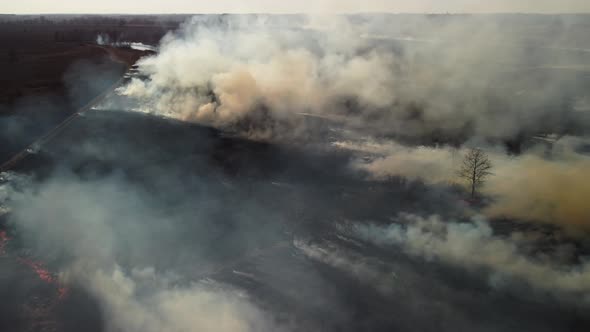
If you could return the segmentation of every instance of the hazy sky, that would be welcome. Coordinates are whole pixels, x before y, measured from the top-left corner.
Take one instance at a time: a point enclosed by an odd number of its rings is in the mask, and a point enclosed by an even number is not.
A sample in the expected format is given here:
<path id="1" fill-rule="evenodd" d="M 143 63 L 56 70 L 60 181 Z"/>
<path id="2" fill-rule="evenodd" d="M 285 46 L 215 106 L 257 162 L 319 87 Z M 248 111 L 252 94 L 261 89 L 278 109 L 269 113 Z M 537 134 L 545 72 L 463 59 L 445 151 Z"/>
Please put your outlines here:
<path id="1" fill-rule="evenodd" d="M 590 0 L 96 0 L 92 1 L 84 0 L 0 0 L 0 13 L 210 13 L 233 12 L 270 12 L 274 13 L 279 12 L 380 12 L 518 12 L 555 13 L 590 12 Z"/>

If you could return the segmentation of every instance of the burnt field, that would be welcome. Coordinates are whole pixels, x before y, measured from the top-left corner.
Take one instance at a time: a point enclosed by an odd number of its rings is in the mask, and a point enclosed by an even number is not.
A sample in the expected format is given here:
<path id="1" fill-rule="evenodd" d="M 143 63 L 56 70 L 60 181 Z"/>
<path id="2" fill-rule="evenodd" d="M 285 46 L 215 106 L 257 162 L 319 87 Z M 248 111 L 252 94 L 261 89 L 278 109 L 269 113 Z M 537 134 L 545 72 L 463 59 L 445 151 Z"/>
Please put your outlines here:
<path id="1" fill-rule="evenodd" d="M 0 81 L 0 160 L 3 162 L 54 127 L 70 115 L 116 83 L 127 69 L 141 57 L 150 54 L 150 52 L 106 45 L 98 45 L 96 41 L 98 36 L 112 36 L 112 41 L 125 40 L 127 36 L 135 41 L 155 44 L 172 27 L 164 24 L 149 23 L 137 24 L 133 27 L 125 27 L 125 21 L 113 21 L 108 19 L 60 16 L 50 18 L 35 16 L 1 16 L 0 21 L 0 42 L 4 46 L 0 58 L 0 69 L 3 74 Z"/>
<path id="2" fill-rule="evenodd" d="M 3 154 L 21 150 L 47 129 L 55 128 L 12 160 L 0 174 L 0 291 L 0 329 L 16 331 L 113 331 L 146 332 L 173 331 L 584 331 L 589 328 L 590 284 L 590 216 L 585 198 L 589 196 L 590 62 L 587 16 L 488 15 L 358 15 L 354 16 L 252 15 L 143 16 L 56 16 L 6 23 L 13 35 L 34 31 L 29 53 L 23 51 L 20 65 L 37 69 L 15 75 L 14 83 L 36 81 L 23 89 L 27 96 L 10 104 L 2 123 Z M 62 83 L 46 84 L 62 72 Z M 21 25 L 38 29 L 16 32 Z M 133 49 L 138 45 L 158 52 Z"/>
<path id="3" fill-rule="evenodd" d="M 299 331 L 418 330 L 424 331 L 495 330 L 582 331 L 590 325 L 583 313 L 586 307 L 575 298 L 558 298 L 530 287 L 526 280 L 512 282 L 498 289 L 488 283 L 491 272 L 485 267 L 467 270 L 435 261 L 426 262 L 394 246 L 382 246 L 350 235 L 346 228 L 352 220 L 368 220 L 385 226 L 398 211 L 426 215 L 437 212 L 444 218 L 461 218 L 462 192 L 453 193 L 417 182 L 393 178 L 387 182 L 367 182 L 363 176 L 345 167 L 355 154 L 321 146 L 293 147 L 248 141 L 205 127 L 132 112 L 110 111 L 87 111 L 44 147 L 21 162 L 15 170 L 27 175 L 26 184 L 37 189 L 24 212 L 3 215 L 2 228 L 8 238 L 3 245 L 2 270 L 11 272 L 3 277 L 2 288 L 8 292 L 2 305 L 13 309 L 1 311 L 0 325 L 10 330 L 102 331 L 112 304 L 90 285 L 54 274 L 79 259 L 116 259 L 120 273 L 133 275 L 145 267 L 149 277 L 130 296 L 140 298 L 123 301 L 143 301 L 158 292 L 218 283 L 247 292 L 249 298 L 279 326 Z M 542 227 L 507 228 L 498 222 L 496 233 L 547 234 L 538 239 L 540 248 L 560 231 Z M 159 271 L 175 271 L 170 286 L 158 285 Z M 85 222 L 75 211 L 86 209 Z M 589 250 L 580 243 L 577 256 Z M 41 215 L 29 215 L 28 210 L 40 210 Z M 28 219 L 23 225 L 11 221 Z M 33 268 L 38 263 L 45 272 Z"/>

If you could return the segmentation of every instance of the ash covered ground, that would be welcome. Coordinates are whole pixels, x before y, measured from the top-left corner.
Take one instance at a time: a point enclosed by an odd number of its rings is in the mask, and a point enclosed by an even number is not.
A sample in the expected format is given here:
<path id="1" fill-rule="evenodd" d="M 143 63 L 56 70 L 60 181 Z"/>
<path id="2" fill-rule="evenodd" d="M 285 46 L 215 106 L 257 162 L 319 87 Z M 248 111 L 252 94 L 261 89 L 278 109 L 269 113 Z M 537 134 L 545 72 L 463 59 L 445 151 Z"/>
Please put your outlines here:
<path id="1" fill-rule="evenodd" d="M 589 216 L 584 198 L 588 192 L 588 142 L 587 50 L 572 45 L 584 42 L 580 29 L 587 17 L 531 17 L 364 16 L 325 18 L 264 16 L 196 17 L 162 40 L 158 54 L 144 59 L 128 75 L 126 82 L 91 110 L 79 114 L 41 146 L 33 150 L 0 180 L 0 262 L 2 269 L 0 327 L 7 330 L 70 331 L 585 331 L 590 325 L 586 312 L 590 301 Z M 495 171 L 474 200 L 455 175 L 466 151 L 477 146 L 488 153 Z"/>

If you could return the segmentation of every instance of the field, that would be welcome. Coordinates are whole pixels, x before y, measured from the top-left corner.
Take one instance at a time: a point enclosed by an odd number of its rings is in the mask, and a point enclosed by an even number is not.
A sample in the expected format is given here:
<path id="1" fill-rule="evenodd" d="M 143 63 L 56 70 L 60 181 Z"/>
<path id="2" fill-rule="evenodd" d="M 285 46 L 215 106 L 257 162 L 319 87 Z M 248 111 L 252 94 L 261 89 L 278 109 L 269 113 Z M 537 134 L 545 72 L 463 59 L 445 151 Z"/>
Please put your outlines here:
<path id="1" fill-rule="evenodd" d="M 1 64 L 8 73 L 1 88 L 4 106 L 0 121 L 0 158 L 11 158 L 0 173 L 0 331 L 118 331 L 141 332 L 184 331 L 258 332 L 357 331 L 586 331 L 590 329 L 590 216 L 586 201 L 590 194 L 590 15 L 408 15 L 366 14 L 319 17 L 300 15 L 224 15 L 181 16 L 86 16 L 0 17 L 2 37 L 8 47 Z"/>
<path id="2" fill-rule="evenodd" d="M 123 73 L 141 57 L 151 54 L 150 52 L 106 45 L 97 45 L 96 40 L 99 35 L 107 36 L 112 35 L 114 40 L 124 32 L 135 40 L 155 44 L 168 31 L 166 26 L 156 24 L 127 27 L 112 23 L 80 21 L 76 23 L 62 20 L 50 21 L 37 18 L 31 20 L 21 17 L 14 22 L 3 17 L 0 21 L 0 43 L 4 46 L 0 56 L 0 69 L 3 74 L 0 78 L 0 138 L 3 143 L 0 149 L 0 160 L 4 161 L 39 137 L 122 78 Z"/>

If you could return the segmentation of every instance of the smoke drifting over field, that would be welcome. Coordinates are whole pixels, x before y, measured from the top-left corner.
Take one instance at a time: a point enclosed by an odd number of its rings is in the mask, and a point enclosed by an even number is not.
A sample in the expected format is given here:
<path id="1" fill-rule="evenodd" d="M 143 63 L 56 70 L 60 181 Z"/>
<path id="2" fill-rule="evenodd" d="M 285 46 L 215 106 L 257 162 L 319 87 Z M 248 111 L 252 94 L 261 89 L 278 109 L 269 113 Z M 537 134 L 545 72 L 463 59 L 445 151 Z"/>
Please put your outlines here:
<path id="1" fill-rule="evenodd" d="M 570 23 L 565 18 L 551 34 L 549 43 L 535 40 L 519 29 L 509 33 L 510 17 L 493 21 L 482 17 L 432 18 L 394 16 L 399 20 L 357 17 L 306 17 L 283 22 L 256 18 L 227 19 L 222 28 L 212 29 L 195 19 L 185 25 L 182 31 L 163 40 L 160 55 L 140 61 L 140 70 L 150 78 L 146 81 L 135 80 L 126 87 L 125 93 L 149 104 L 145 108 L 156 113 L 236 131 L 252 138 L 310 137 L 315 134 L 303 117 L 314 116 L 355 131 L 357 137 L 392 137 L 407 143 L 443 144 L 490 147 L 498 166 L 485 191 L 496 198 L 486 212 L 489 216 L 541 221 L 587 230 L 590 218 L 583 199 L 589 186 L 582 173 L 589 171 L 587 157 L 573 152 L 546 157 L 542 144 L 526 142 L 535 134 L 585 135 L 590 125 L 586 90 L 588 59 L 580 54 L 584 50 L 564 47 L 571 42 L 565 26 Z M 457 183 L 456 171 L 465 150 L 452 148 L 407 147 L 381 139 L 391 150 L 376 152 L 383 157 L 359 166 L 376 177 L 399 176 L 434 183 Z M 501 143 L 538 145 L 530 155 L 509 159 Z M 289 25 L 288 31 L 273 29 L 279 24 Z"/>
<path id="2" fill-rule="evenodd" d="M 566 27 L 574 18 L 557 17 L 550 25 L 542 18 L 455 16 L 197 16 L 161 41 L 158 54 L 141 60 L 128 83 L 98 107 L 78 117 L 29 161 L 32 176 L 12 174 L 0 182 L 0 221 L 19 235 L 12 240 L 56 270 L 61 283 L 83 288 L 98 304 L 104 331 L 458 331 L 554 331 L 589 324 L 581 313 L 589 306 L 590 270 L 587 260 L 590 215 L 583 199 L 588 196 L 588 101 L 588 51 L 572 49 Z M 493 174 L 481 188 L 482 200 L 470 202 L 455 173 L 466 152 L 476 146 L 486 151 L 493 164 Z M 552 26 L 552 35 L 527 35 L 529 20 Z"/>
<path id="3" fill-rule="evenodd" d="M 566 137 L 553 144 L 548 157 L 546 145 L 538 145 L 521 156 L 508 156 L 502 149 L 488 147 L 491 159 L 494 164 L 493 175 L 481 190 L 493 198 L 493 202 L 483 212 L 491 217 L 506 217 L 531 221 L 540 221 L 560 225 L 573 230 L 590 231 L 590 215 L 584 199 L 589 194 L 588 183 L 584 174 L 590 170 L 590 157 L 576 151 L 588 141 L 583 139 Z M 368 162 L 361 160 L 353 162 L 352 167 L 365 171 L 372 178 L 381 179 L 396 176 L 423 181 L 430 184 L 461 184 L 461 180 L 457 177 L 457 171 L 469 146 L 457 149 L 453 148 L 407 147 L 391 142 L 335 142 L 334 146 L 344 149 L 356 151 L 376 156 Z"/>
<path id="4" fill-rule="evenodd" d="M 183 211 L 161 215 L 161 206 L 145 202 L 154 198 L 137 190 L 122 178 L 105 178 L 99 182 L 82 180 L 70 174 L 54 175 L 49 182 L 23 184 L 28 179 L 13 176 L 0 189 L 11 193 L 11 202 L 1 201 L 2 205 L 12 206 L 10 219 L 26 246 L 33 249 L 33 253 L 51 262 L 59 262 L 64 267 L 59 274 L 60 281 L 67 285 L 81 285 L 97 298 L 106 318 L 104 331 L 199 331 L 204 330 L 227 331 L 278 331 L 271 318 L 249 300 L 247 294 L 230 286 L 212 281 L 186 279 L 187 270 L 195 270 L 206 276 L 214 268 L 215 258 L 202 255 L 221 227 L 198 220 L 191 226 L 201 228 L 201 241 L 194 232 L 190 241 L 182 241 L 182 233 L 188 229 L 179 226 Z M 242 244 L 268 234 L 262 227 L 251 239 L 241 238 Z M 205 204 L 199 204 L 210 212 L 215 210 L 210 200 Z M 222 248 L 231 252 L 231 242 Z"/>
<path id="5" fill-rule="evenodd" d="M 584 301 L 590 301 L 588 294 L 590 287 L 590 266 L 587 262 L 571 267 L 559 266 L 569 259 L 566 254 L 571 251 L 572 247 L 555 248 L 556 258 L 546 254 L 537 255 L 540 257 L 529 256 L 524 251 L 537 239 L 515 232 L 509 237 L 496 236 L 487 222 L 479 216 L 472 223 L 460 223 L 444 221 L 438 216 L 424 218 L 415 215 L 401 214 L 397 224 L 392 224 L 386 227 L 362 224 L 352 226 L 353 234 L 360 238 L 374 242 L 380 245 L 397 245 L 412 254 L 422 256 L 429 260 L 439 260 L 472 269 L 489 269 L 489 282 L 494 286 L 502 287 L 510 283 L 510 278 L 518 278 L 540 290 L 551 292 L 558 297 L 568 295 L 573 299 L 580 298 Z"/>
<path id="6" fill-rule="evenodd" d="M 527 35 L 509 34 L 502 20 L 489 20 L 483 17 L 434 18 L 418 17 L 385 20 L 357 17 L 306 17 L 295 19 L 227 18 L 218 29 L 201 23 L 198 18 L 186 24 L 180 32 L 163 40 L 160 55 L 140 61 L 140 70 L 149 76 L 149 81 L 133 80 L 124 93 L 142 99 L 151 98 L 153 112 L 225 128 L 238 128 L 253 136 L 262 132 L 262 137 L 292 135 L 301 125 L 301 112 L 342 120 L 347 125 L 377 134 L 460 143 L 472 137 L 491 139 L 513 139 L 530 134 L 579 131 L 586 128 L 588 118 L 575 111 L 573 105 L 587 97 L 587 93 L 577 85 L 584 75 L 563 75 L 563 63 L 578 56 L 526 39 Z M 562 40 L 558 28 L 554 42 Z M 590 63 L 577 63 L 585 68 Z"/>
<path id="7" fill-rule="evenodd" d="M 74 279 L 78 282 L 83 282 L 100 300 L 108 318 L 106 331 L 115 331 L 203 331 L 243 332 L 252 331 L 280 331 L 265 314 L 249 301 L 242 291 L 224 289 L 223 285 L 205 284 L 198 284 L 181 287 L 170 285 L 166 277 L 158 276 L 154 269 L 134 270 L 128 276 L 118 267 L 114 267 L 112 271 L 91 271 L 86 267 L 81 270 L 85 279 Z"/>

